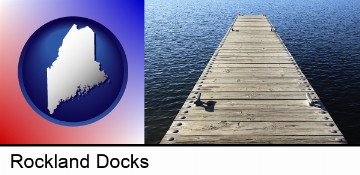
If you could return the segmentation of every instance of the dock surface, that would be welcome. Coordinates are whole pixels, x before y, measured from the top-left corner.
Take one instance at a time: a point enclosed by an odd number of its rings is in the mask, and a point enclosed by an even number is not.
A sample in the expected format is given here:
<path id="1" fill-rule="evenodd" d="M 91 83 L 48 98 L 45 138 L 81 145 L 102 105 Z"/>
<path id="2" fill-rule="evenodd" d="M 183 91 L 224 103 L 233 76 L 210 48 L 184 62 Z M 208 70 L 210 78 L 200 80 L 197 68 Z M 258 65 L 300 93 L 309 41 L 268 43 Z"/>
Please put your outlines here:
<path id="1" fill-rule="evenodd" d="M 343 144 L 347 142 L 312 87 L 285 46 L 266 16 L 260 15 L 248 15 L 246 16 L 237 16 L 204 70 L 187 99 L 162 140 L 161 144 Z"/>

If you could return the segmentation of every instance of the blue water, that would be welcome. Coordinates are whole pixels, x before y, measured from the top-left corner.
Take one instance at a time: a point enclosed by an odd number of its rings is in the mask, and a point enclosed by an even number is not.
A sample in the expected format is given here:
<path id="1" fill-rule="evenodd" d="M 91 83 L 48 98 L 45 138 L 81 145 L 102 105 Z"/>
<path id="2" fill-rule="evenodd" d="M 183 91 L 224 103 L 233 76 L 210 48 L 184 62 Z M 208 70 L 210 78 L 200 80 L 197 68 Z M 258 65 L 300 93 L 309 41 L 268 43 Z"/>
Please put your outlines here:
<path id="1" fill-rule="evenodd" d="M 360 143 L 360 0 L 290 0 L 247 0 L 228 0 L 224 1 L 212 0 L 146 0 L 145 5 L 145 130 L 146 143 L 159 143 L 199 77 L 211 56 L 217 47 L 231 23 L 237 14 L 263 14 L 267 15 L 285 44 L 296 60 L 301 69 L 315 89 L 331 115 L 349 143 Z"/>

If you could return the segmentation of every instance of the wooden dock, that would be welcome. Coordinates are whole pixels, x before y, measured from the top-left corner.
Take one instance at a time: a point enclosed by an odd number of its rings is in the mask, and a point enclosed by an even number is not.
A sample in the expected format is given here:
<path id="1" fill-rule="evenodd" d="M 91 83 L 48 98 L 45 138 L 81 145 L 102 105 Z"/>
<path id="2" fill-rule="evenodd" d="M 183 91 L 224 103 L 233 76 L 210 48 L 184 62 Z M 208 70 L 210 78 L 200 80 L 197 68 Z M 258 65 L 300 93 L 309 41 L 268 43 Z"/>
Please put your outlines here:
<path id="1" fill-rule="evenodd" d="M 260 15 L 252 15 L 248 16 L 237 16 L 198 80 L 190 94 L 161 142 L 163 144 L 343 144 L 347 142 L 321 102 L 315 91 L 299 68 L 294 59 L 285 46 L 266 16 Z"/>

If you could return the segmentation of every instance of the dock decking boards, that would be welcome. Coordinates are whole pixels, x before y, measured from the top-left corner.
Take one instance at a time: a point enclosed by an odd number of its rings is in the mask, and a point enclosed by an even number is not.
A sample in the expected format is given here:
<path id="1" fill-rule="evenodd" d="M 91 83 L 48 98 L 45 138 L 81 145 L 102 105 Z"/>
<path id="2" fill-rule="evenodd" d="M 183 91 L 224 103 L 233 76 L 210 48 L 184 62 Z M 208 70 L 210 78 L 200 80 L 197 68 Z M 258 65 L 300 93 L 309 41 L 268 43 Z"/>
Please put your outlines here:
<path id="1" fill-rule="evenodd" d="M 161 142 L 163 144 L 344 144 L 346 141 L 305 76 L 301 71 L 295 61 L 265 15 L 247 15 L 245 16 L 237 16 L 214 54 Z M 198 107 L 194 102 L 200 93 L 201 103 Z"/>

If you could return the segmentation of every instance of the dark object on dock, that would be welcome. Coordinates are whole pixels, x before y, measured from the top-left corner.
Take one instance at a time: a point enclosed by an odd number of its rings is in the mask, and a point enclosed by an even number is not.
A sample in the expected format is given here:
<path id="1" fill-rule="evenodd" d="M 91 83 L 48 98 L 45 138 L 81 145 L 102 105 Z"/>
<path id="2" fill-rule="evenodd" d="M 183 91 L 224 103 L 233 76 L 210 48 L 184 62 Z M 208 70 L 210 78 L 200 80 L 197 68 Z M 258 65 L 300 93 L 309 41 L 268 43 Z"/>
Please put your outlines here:
<path id="1" fill-rule="evenodd" d="M 198 93 L 195 98 L 194 103 L 196 106 L 200 106 L 204 103 L 202 103 L 200 97 L 201 99 L 201 93 Z"/>

